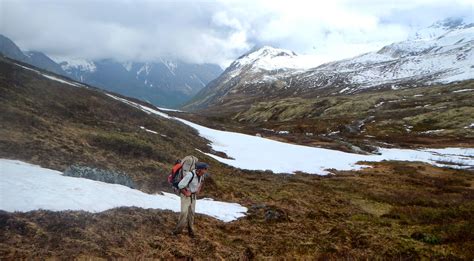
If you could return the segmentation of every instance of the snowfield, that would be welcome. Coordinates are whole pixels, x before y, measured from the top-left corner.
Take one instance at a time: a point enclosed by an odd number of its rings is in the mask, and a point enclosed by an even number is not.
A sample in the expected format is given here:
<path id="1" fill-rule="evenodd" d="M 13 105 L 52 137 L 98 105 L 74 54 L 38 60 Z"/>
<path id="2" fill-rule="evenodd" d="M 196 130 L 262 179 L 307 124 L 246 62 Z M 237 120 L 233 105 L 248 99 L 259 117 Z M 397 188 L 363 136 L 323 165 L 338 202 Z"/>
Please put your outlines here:
<path id="1" fill-rule="evenodd" d="M 30 211 L 40 209 L 44 209 L 56 211 L 69 210 L 83 210 L 93 212 L 98 212 L 117 207 L 128 206 L 168 210 L 180 212 L 180 200 L 177 195 L 168 193 L 152 195 L 121 185 L 105 183 L 82 178 L 63 176 L 61 172 L 14 160 L 0 159 L 0 209 L 8 211 Z M 196 213 L 204 214 L 226 222 L 230 222 L 244 216 L 248 209 L 238 204 L 215 201 L 208 199 L 197 200 Z"/>
<path id="2" fill-rule="evenodd" d="M 363 155 L 332 150 L 285 143 L 260 137 L 237 133 L 216 130 L 201 126 L 185 120 L 177 119 L 198 130 L 201 136 L 211 141 L 211 145 L 214 150 L 224 152 L 233 159 L 227 159 L 211 154 L 205 154 L 221 162 L 238 168 L 256 170 L 271 170 L 276 173 L 293 173 L 297 171 L 323 175 L 329 173 L 328 169 L 347 170 L 358 170 L 365 166 L 357 163 L 362 161 L 379 162 L 384 160 L 413 161 L 425 162 L 436 166 L 469 169 L 474 169 L 474 149 L 466 148 L 425 149 L 421 150 L 379 148 L 380 155 Z"/>
<path id="3" fill-rule="evenodd" d="M 324 175 L 330 173 L 329 169 L 346 170 L 358 170 L 365 166 L 357 163 L 362 161 L 377 162 L 385 160 L 410 161 L 416 161 L 428 163 L 436 166 L 466 169 L 474 169 L 474 149 L 466 148 L 424 149 L 420 150 L 379 148 L 379 154 L 369 155 L 363 155 L 328 149 L 291 144 L 239 133 L 211 129 L 182 119 L 176 118 L 155 110 L 109 94 L 109 96 L 146 112 L 155 114 L 170 119 L 175 119 L 197 130 L 201 136 L 211 141 L 212 149 L 223 152 L 232 159 L 223 158 L 209 153 L 205 154 L 223 163 L 239 168 L 253 170 L 270 170 L 276 173 L 293 173 L 299 171 L 308 173 Z"/>

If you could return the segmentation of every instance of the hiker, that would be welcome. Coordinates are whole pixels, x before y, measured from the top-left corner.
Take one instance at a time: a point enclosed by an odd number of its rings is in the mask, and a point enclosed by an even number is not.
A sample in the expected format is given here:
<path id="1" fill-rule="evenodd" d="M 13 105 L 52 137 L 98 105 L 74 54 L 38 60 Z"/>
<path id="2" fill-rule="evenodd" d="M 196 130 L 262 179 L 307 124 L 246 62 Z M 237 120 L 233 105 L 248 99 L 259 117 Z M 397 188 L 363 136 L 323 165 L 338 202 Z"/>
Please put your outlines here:
<path id="1" fill-rule="evenodd" d="M 193 238 L 195 237 L 193 225 L 194 219 L 196 200 L 196 195 L 200 190 L 202 186 L 204 177 L 203 176 L 207 173 L 208 167 L 207 163 L 199 162 L 195 164 L 195 169 L 184 174 L 183 179 L 179 182 L 178 187 L 180 191 L 181 210 L 177 226 L 176 227 L 173 232 L 174 236 L 180 234 L 184 227 L 187 225 L 188 231 L 189 236 Z"/>

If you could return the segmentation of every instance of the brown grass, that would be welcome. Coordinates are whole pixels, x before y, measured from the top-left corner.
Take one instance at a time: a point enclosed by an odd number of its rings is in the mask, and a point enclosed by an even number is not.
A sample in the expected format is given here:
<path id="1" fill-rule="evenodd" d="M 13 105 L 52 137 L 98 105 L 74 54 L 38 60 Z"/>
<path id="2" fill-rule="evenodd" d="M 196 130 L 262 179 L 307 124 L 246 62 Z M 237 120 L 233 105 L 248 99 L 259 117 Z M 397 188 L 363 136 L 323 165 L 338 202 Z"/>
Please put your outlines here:
<path id="1" fill-rule="evenodd" d="M 170 235 L 177 219 L 177 213 L 150 209 L 130 208 L 118 208 L 98 213 L 75 211 L 56 212 L 40 210 L 23 213 L 0 212 L 0 260 L 60 258 L 144 259 L 149 258 L 170 259 L 174 258 L 217 259 L 413 259 L 474 259 L 473 218 L 473 172 L 437 168 L 424 164 L 400 162 L 367 163 L 373 167 L 359 171 L 340 172 L 324 177 L 302 174 L 286 175 L 260 171 L 248 171 L 231 168 L 196 152 L 195 148 L 208 149 L 204 140 L 197 137 L 195 131 L 174 122 L 151 116 L 106 97 L 101 92 L 70 87 L 49 81 L 31 72 L 24 72 L 6 62 L 0 62 L 0 157 L 14 158 L 59 170 L 74 164 L 103 167 L 122 171 L 131 177 L 142 191 L 153 192 L 167 189 L 166 176 L 173 160 L 188 154 L 195 154 L 211 164 L 211 176 L 207 179 L 202 196 L 240 203 L 249 208 L 247 216 L 231 223 L 226 223 L 198 214 L 196 222 L 198 238 L 194 239 L 184 236 L 174 237 Z M 166 136 L 152 134 L 140 130 L 138 126 L 144 126 Z"/>

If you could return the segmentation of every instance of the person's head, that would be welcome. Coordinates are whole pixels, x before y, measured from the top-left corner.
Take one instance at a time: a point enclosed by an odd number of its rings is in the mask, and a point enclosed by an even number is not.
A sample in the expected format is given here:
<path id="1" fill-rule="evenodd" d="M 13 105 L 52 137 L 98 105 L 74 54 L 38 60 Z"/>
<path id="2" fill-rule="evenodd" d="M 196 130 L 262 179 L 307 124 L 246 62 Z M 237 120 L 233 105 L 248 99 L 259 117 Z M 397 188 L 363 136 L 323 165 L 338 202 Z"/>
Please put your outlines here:
<path id="1" fill-rule="evenodd" d="M 203 162 L 199 162 L 197 163 L 196 164 L 196 174 L 200 176 L 201 176 L 207 173 L 209 166 L 209 165 Z"/>

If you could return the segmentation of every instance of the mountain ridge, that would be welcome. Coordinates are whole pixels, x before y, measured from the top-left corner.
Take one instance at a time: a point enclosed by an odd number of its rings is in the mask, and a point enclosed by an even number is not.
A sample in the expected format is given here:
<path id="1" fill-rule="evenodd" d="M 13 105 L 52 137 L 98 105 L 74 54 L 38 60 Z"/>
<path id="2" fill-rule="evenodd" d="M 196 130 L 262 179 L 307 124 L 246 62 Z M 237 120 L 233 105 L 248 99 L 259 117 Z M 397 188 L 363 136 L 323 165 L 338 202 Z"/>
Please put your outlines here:
<path id="1" fill-rule="evenodd" d="M 223 71 L 218 65 L 210 64 L 194 64 L 173 60 L 160 59 L 156 62 L 143 63 L 133 62 L 119 62 L 113 59 L 91 60 L 73 59 L 57 63 L 42 52 L 34 51 L 23 51 L 11 40 L 7 36 L 0 35 L 0 52 L 7 57 L 62 75 L 87 84 L 99 87 L 106 90 L 118 92 L 122 94 L 140 99 L 164 107 L 177 107 L 187 101 L 210 81 L 217 77 Z"/>
<path id="2" fill-rule="evenodd" d="M 434 32 L 428 37 L 407 40 L 388 45 L 375 52 L 366 53 L 355 57 L 326 63 L 309 69 L 295 69 L 299 66 L 280 67 L 277 62 L 271 66 L 259 66 L 259 61 L 265 60 L 265 57 L 254 58 L 250 56 L 257 54 L 261 49 L 241 57 L 232 63 L 221 76 L 209 84 L 202 90 L 187 104 L 183 108 L 189 110 L 199 110 L 232 103 L 237 99 L 242 99 L 246 98 L 250 101 L 264 98 L 300 97 L 347 94 L 363 91 L 376 90 L 382 88 L 406 88 L 413 86 L 455 82 L 474 78 L 473 64 L 474 56 L 473 46 L 474 42 L 474 25 L 460 22 L 439 23 Z M 252 61 L 240 67 L 242 60 Z M 445 23 L 452 24 L 446 27 Z M 272 47 L 263 47 L 267 49 Z"/>

